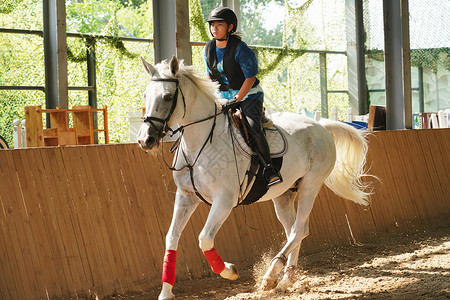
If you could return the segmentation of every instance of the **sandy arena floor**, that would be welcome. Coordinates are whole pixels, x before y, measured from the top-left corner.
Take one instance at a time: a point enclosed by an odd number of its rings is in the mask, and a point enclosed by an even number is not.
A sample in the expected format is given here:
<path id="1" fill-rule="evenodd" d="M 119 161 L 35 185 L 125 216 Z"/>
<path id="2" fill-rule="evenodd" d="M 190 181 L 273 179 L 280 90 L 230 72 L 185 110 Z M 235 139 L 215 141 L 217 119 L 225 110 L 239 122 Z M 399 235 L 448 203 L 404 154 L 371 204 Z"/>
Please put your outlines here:
<path id="1" fill-rule="evenodd" d="M 235 282 L 228 281 L 217 277 L 209 278 L 193 281 L 177 282 L 173 290 L 178 299 L 240 300 L 249 299 L 261 299 L 265 300 L 280 299 L 288 300 L 297 299 L 433 299 L 450 299 L 450 225 L 430 230 L 381 238 L 377 241 L 355 246 L 342 246 L 337 248 L 327 249 L 321 252 L 300 257 L 298 280 L 288 291 L 277 291 L 264 292 L 259 290 L 259 284 L 271 258 L 267 253 L 252 267 L 247 270 L 240 270 L 241 277 Z M 132 293 L 105 299 L 156 299 L 161 288 L 156 288 L 139 293 Z"/>

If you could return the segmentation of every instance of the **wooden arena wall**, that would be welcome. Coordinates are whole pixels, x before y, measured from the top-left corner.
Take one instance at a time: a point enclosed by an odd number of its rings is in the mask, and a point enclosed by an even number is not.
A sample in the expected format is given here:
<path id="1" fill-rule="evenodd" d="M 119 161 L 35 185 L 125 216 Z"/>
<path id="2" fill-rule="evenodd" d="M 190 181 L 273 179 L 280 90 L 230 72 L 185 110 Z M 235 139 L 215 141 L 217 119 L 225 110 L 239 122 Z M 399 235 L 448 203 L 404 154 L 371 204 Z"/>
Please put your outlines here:
<path id="1" fill-rule="evenodd" d="M 159 152 L 145 152 L 133 144 L 39 148 L 0 151 L 0 299 L 49 299 L 98 297 L 148 288 L 159 284 L 161 273 L 166 233 L 170 224 L 175 188 L 172 177 Z M 335 196 L 327 188 L 323 188 L 315 204 L 310 221 L 311 235 L 303 242 L 303 252 L 317 251 L 331 245 L 364 242 L 384 233 L 401 230 L 418 230 L 438 225 L 448 225 L 450 214 L 450 129 L 377 132 L 371 136 L 367 165 L 380 180 L 374 182 L 374 193 L 370 207 L 359 206 Z M 266 251 L 279 250 L 285 237 L 270 202 L 235 209 L 218 234 L 215 245 L 225 260 L 237 263 L 238 267 L 247 267 Z M 198 237 L 210 207 L 201 204 L 183 232 L 178 252 L 177 281 L 210 275 L 211 271 L 198 246 Z"/>

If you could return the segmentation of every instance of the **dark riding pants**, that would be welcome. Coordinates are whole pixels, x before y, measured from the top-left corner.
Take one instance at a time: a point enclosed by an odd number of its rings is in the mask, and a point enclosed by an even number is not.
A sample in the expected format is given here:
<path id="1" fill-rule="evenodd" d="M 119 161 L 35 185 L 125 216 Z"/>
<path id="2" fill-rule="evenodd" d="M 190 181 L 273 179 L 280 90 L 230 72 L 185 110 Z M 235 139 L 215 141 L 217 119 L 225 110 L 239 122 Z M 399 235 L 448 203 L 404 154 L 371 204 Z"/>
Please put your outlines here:
<path id="1" fill-rule="evenodd" d="M 258 99 L 247 99 L 241 102 L 241 107 L 242 111 L 246 117 L 247 122 L 249 126 L 250 135 L 253 140 L 255 136 L 259 135 L 262 130 L 261 122 L 263 106 L 263 102 Z"/>

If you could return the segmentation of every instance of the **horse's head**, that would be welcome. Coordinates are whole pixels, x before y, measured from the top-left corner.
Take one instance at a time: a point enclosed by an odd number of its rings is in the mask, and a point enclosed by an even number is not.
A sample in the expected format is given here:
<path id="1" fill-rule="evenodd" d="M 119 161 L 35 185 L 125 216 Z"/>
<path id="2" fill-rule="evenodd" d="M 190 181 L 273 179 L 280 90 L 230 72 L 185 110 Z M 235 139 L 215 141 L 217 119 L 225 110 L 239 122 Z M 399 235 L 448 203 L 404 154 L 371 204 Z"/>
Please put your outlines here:
<path id="1" fill-rule="evenodd" d="M 169 65 L 166 63 L 159 64 L 156 68 L 146 61 L 141 56 L 141 61 L 147 74 L 151 76 L 151 81 L 144 92 L 145 108 L 144 122 L 141 126 L 138 133 L 138 142 L 143 149 L 151 149 L 158 146 L 160 141 L 166 134 L 169 129 L 180 119 L 177 107 L 179 92 L 179 82 L 176 76 L 179 69 L 179 63 L 177 58 L 173 57 Z"/>

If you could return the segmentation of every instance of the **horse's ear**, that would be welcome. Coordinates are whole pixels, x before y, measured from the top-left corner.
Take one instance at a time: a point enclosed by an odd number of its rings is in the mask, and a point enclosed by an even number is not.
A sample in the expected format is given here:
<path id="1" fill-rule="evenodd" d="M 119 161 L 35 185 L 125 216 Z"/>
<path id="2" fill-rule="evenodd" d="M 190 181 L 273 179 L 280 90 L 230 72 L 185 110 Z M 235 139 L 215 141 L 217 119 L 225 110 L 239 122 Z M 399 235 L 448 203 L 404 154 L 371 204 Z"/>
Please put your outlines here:
<path id="1" fill-rule="evenodd" d="M 179 67 L 179 62 L 176 56 L 173 56 L 171 61 L 170 64 L 170 68 L 173 75 L 176 75 L 177 71 L 178 73 Z"/>
<path id="2" fill-rule="evenodd" d="M 156 73 L 156 69 L 141 56 L 140 59 L 144 67 L 144 69 L 149 76 L 152 77 Z"/>

